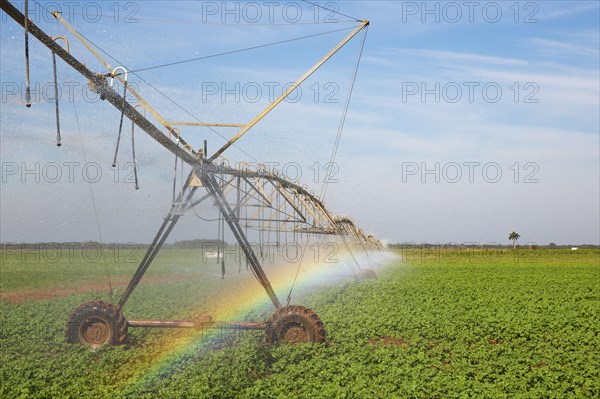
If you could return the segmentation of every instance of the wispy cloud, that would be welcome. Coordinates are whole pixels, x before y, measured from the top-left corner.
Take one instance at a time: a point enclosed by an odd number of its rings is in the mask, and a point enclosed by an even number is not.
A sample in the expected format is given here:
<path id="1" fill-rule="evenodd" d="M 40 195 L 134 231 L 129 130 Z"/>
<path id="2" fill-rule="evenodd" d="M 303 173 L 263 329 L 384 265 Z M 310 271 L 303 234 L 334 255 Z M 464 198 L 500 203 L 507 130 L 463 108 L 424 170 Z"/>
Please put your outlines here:
<path id="1" fill-rule="evenodd" d="M 570 1 L 568 2 L 556 2 L 556 6 L 561 8 L 556 8 L 552 7 L 552 2 L 547 2 L 546 5 L 550 5 L 550 7 L 543 7 L 542 11 L 539 15 L 539 20 L 548 20 L 564 18 L 583 13 L 586 13 L 593 10 L 600 10 L 600 4 L 594 1 L 592 2 L 586 2 L 587 4 L 578 5 L 579 2 Z"/>
<path id="2" fill-rule="evenodd" d="M 588 57 L 592 57 L 597 60 L 600 54 L 599 46 L 590 45 L 579 42 L 570 42 L 544 38 L 531 38 L 526 41 L 526 43 L 532 46 L 538 52 L 543 54 L 564 57 L 574 55 Z"/>
<path id="3" fill-rule="evenodd" d="M 503 57 L 484 55 L 471 53 L 425 49 L 397 48 L 382 49 L 382 53 L 393 54 L 400 56 L 408 56 L 426 58 L 437 62 L 472 63 L 479 63 L 496 65 L 515 66 L 520 66 L 529 65 L 526 60 L 508 57 Z"/>
<path id="4" fill-rule="evenodd" d="M 490 225 L 503 231 L 519 221 L 528 234 L 543 242 L 598 241 L 598 109 L 600 102 L 598 67 L 598 23 L 579 16 L 597 13 L 598 3 L 564 2 L 539 2 L 538 24 L 513 25 L 513 14 L 507 13 L 502 23 L 423 23 L 418 15 L 406 23 L 398 23 L 401 2 L 343 2 L 343 12 L 373 20 L 339 149 L 340 183 L 331 186 L 326 203 L 335 211 L 352 215 L 366 229 L 393 240 L 494 240 Z M 196 3 L 183 2 L 174 8 L 150 2 L 141 4 L 141 17 L 159 14 L 166 20 L 180 19 L 187 23 L 167 25 L 164 21 L 141 20 L 137 25 L 75 23 L 84 33 L 124 63 L 142 67 L 259 44 L 336 28 L 327 26 L 196 26 L 192 21 L 201 17 Z M 254 103 L 203 100 L 200 90 L 203 83 L 289 82 L 297 78 L 336 43 L 337 35 L 296 43 L 290 48 L 278 48 L 169 69 L 159 69 L 141 75 L 203 121 L 247 122 L 265 106 L 266 98 Z M 327 162 L 337 130 L 357 47 L 347 47 L 314 76 L 319 83 L 334 81 L 339 84 L 338 103 L 313 102 L 309 81 L 302 102 L 281 104 L 237 144 L 260 162 L 298 162 L 307 167 L 302 182 L 314 188 L 310 167 L 317 161 Z M 159 145 L 136 129 L 136 155 L 141 165 L 141 191 L 107 181 L 97 185 L 99 210 L 108 240 L 147 240 L 169 206 L 174 157 Z M 23 239 L 34 237 L 27 225 L 38 226 L 40 241 L 58 224 L 58 237 L 95 237 L 91 212 L 79 203 L 90 198 L 87 186 L 37 185 L 33 188 L 18 184 L 2 190 L 2 232 Z M 2 160 L 18 162 L 83 160 L 71 104 L 60 104 L 65 144 L 58 150 L 54 143 L 54 104 L 37 104 L 28 110 L 14 96 L 2 104 Z M 403 162 L 500 162 L 506 174 L 502 184 L 422 184 L 417 178 L 407 187 L 400 174 Z M 88 159 L 109 166 L 114 149 L 120 113 L 105 102 L 85 103 L 78 94 L 77 108 Z M 474 103 L 463 99 L 456 103 L 416 95 L 407 100 L 402 96 L 403 82 L 424 83 L 429 90 L 437 84 L 471 82 L 497 82 L 505 93 L 498 103 L 485 102 L 479 89 Z M 14 23 L 2 24 L 2 80 L 22 83 L 24 74 L 22 29 Z M 131 75 L 144 97 L 167 119 L 192 121 L 192 117 Z M 51 53 L 36 41 L 31 42 L 32 77 L 37 81 L 52 81 Z M 541 184 L 526 186 L 513 183 L 511 165 L 528 161 L 539 162 Z M 226 140 L 204 128 L 182 128 L 183 135 L 198 148 L 206 138 L 211 152 Z M 538 103 L 527 104 L 513 99 L 515 81 L 524 96 L 524 83 L 533 82 L 539 86 Z M 99 72 L 102 68 L 79 44 L 73 43 L 72 52 Z M 58 78 L 88 84 L 60 62 Z M 248 155 L 233 147 L 225 155 L 233 161 L 248 160 Z M 120 159 L 131 160 L 129 141 L 124 140 Z M 198 235 L 198 225 L 183 226 L 183 235 Z M 227 139 L 236 133 L 235 128 L 218 130 Z M 43 26 L 52 34 L 59 34 L 54 23 Z M 574 26 L 573 19 L 582 19 L 581 25 Z"/>

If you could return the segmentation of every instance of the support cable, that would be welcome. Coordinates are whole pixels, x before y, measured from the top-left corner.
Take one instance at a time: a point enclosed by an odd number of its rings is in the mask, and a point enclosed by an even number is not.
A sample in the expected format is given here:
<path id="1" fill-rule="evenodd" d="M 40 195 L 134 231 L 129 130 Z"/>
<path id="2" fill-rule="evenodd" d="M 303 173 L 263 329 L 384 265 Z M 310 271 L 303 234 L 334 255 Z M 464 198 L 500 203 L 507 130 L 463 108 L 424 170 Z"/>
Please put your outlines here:
<path id="1" fill-rule="evenodd" d="M 111 277 L 104 249 L 104 243 L 101 226 L 100 222 L 93 188 L 91 179 L 87 179 L 92 206 L 93 208 L 95 221 L 101 247 L 101 252 L 106 274 L 109 291 L 109 295 L 111 303 L 114 303 L 114 291 L 111 282 Z M 82 154 L 86 165 L 88 164 L 86 151 L 80 125 L 77 109 L 76 102 L 72 101 L 73 109 Z M 60 25 L 57 23 L 58 32 L 61 33 Z M 67 49 L 69 48 L 68 42 L 65 38 Z"/>
<path id="2" fill-rule="evenodd" d="M 352 19 L 357 22 L 358 22 L 362 21 L 356 18 L 340 12 L 326 7 L 318 4 L 319 3 L 314 3 L 304 0 L 300 0 L 303 2 L 327 11 Z"/>
<path id="3" fill-rule="evenodd" d="M 200 122 L 202 121 L 182 106 L 158 89 L 149 83 L 138 74 L 134 72 L 177 64 L 185 62 L 189 62 L 205 58 L 206 57 L 199 57 L 189 60 L 179 61 L 174 63 L 170 63 L 153 67 L 146 68 L 133 71 L 132 72 L 141 80 L 191 117 Z M 290 39 L 278 42 L 271 43 L 263 45 L 255 46 L 244 49 L 236 50 L 230 52 L 218 54 L 211 56 L 207 56 L 208 58 L 217 56 L 260 48 L 289 42 L 336 32 L 352 29 L 354 27 L 349 27 L 311 35 L 304 36 L 299 38 Z M 108 57 L 121 64 L 123 64 L 84 35 L 79 32 L 79 35 L 85 39 Z M 258 163 L 258 160 L 233 143 L 229 144 L 234 146 L 240 151 Z M 211 127 L 207 126 L 211 131 L 229 143 L 230 140 L 226 138 L 217 131 Z M 113 70 L 112 74 L 106 76 L 119 76 Z M 40 5 L 45 10 L 51 14 L 46 8 Z M 40 4 L 34 0 L 38 5 Z"/>
<path id="4" fill-rule="evenodd" d="M 173 229 L 180 218 L 182 214 L 175 207 L 171 207 L 168 215 L 164 220 L 155 237 L 146 252 L 135 273 L 121 297 L 117 306 L 121 310 L 131 294 L 139 283 Z M 191 200 L 196 190 L 196 186 L 189 189 L 187 197 L 184 197 L 184 193 L 188 187 L 187 183 L 181 191 L 177 200 L 182 204 L 188 204 Z M 187 181 L 191 178 L 191 173 Z M 184 205 L 180 209 L 184 209 Z"/>
<path id="5" fill-rule="evenodd" d="M 202 180 L 205 184 L 205 186 L 214 198 L 215 202 L 233 234 L 244 250 L 246 257 L 250 260 L 250 264 L 252 272 L 256 278 L 266 291 L 277 310 L 281 309 L 281 304 L 257 258 L 247 238 L 243 233 L 242 228 L 234 213 L 226 199 L 221 189 L 214 176 L 206 173 L 202 173 Z"/>
<path id="6" fill-rule="evenodd" d="M 170 102 L 180 109 L 195 120 L 202 123 L 200 119 L 167 95 L 144 79 L 139 75 L 134 72 L 134 75 L 140 80 L 165 98 Z M 87 37 L 80 32 L 78 34 L 103 53 L 108 57 L 117 63 L 127 68 L 125 65 L 110 54 Z M 254 161 L 258 163 L 259 161 L 250 154 L 238 146 L 234 145 L 238 150 L 250 158 Z M 227 142 L 228 139 L 212 127 L 207 126 L 208 129 Z M 39 7 L 45 11 L 51 16 L 53 16 L 52 12 L 35 0 L 33 0 Z M 113 76 L 118 76 L 114 73 L 113 71 Z"/>
<path id="7" fill-rule="evenodd" d="M 124 117 L 124 108 L 126 100 L 127 86 L 127 80 L 125 80 L 124 85 L 123 102 L 122 100 L 123 105 L 120 118 L 119 128 L 117 140 L 116 145 L 112 167 L 116 167 L 118 150 L 119 150 L 119 146 L 122 132 L 123 121 Z"/>
<path id="8" fill-rule="evenodd" d="M 137 69 L 130 71 L 132 73 L 140 72 L 173 66 L 207 59 L 249 51 L 278 45 L 320 36 L 347 30 L 355 28 L 352 26 L 343 28 L 299 37 L 295 38 L 258 45 L 235 50 L 228 51 L 205 56 L 197 57 L 153 66 Z M 115 77 L 123 74 L 122 72 Z M 105 76 L 110 76 L 110 74 L 106 74 Z M 90 40 L 86 38 L 86 40 Z"/>
<path id="9" fill-rule="evenodd" d="M 342 239 L 344 245 L 351 256 L 359 271 L 359 272 L 363 270 L 360 266 L 360 264 L 354 255 L 354 254 L 351 249 L 351 248 L 347 242 L 343 234 L 339 234 L 339 235 Z"/>
<path id="10" fill-rule="evenodd" d="M 57 146 L 61 147 L 60 117 L 59 119 L 59 96 L 58 92 L 57 71 L 56 54 L 54 50 L 52 52 L 53 71 L 54 81 L 55 107 L 56 123 L 57 130 L 57 134 L 56 138 L 57 142 Z"/>
<path id="11" fill-rule="evenodd" d="M 298 267 L 291 287 L 286 300 L 286 306 L 289 306 L 292 297 L 292 293 L 295 287 L 296 282 L 298 278 L 299 274 L 302 264 L 308 245 L 309 241 L 307 239 L 301 254 L 300 253 L 300 258 Z"/>
<path id="12" fill-rule="evenodd" d="M 355 65 L 348 93 L 342 114 L 336 137 L 330 158 L 329 164 L 333 165 L 336 157 L 339 144 L 345 123 L 346 118 L 356 78 L 360 63 L 368 29 L 368 25 L 364 31 L 359 48 Z M 324 201 L 328 185 L 330 179 L 326 178 L 324 180 L 321 192 L 320 200 Z"/>
<path id="13" fill-rule="evenodd" d="M 202 121 L 182 106 L 158 89 L 149 83 L 134 71 L 132 71 L 138 78 L 160 94 L 191 117 L 200 122 Z M 348 28 L 340 29 L 317 34 L 305 36 L 300 38 L 290 39 L 286 41 L 277 42 L 245 49 L 235 50 L 233 52 L 245 51 L 248 50 L 287 42 L 326 34 L 349 29 L 352 29 L 352 27 Z M 80 33 L 79 34 L 99 50 L 112 59 L 122 65 L 122 63 L 96 44 L 84 35 Z M 214 129 L 208 126 L 209 130 L 228 142 L 228 139 Z M 233 144 L 240 151 L 255 161 L 258 162 L 255 158 L 239 147 Z M 356 19 L 348 16 L 342 13 L 321 6 L 319 7 L 353 19 L 360 21 Z M 33 1 L 52 16 L 52 13 L 45 7 L 35 0 Z M 188 62 L 196 59 L 185 60 L 181 62 Z M 316 4 L 304 1 L 308 4 L 314 5 Z M 214 55 L 214 56 L 223 55 L 226 53 Z M 113 71 L 113 76 L 118 76 Z"/>
<path id="14" fill-rule="evenodd" d="M 189 111 L 162 91 L 156 87 L 151 84 L 137 73 L 133 72 L 134 75 L 143 82 L 149 87 L 158 93 L 178 108 L 198 122 L 203 122 L 196 116 Z M 97 48 L 107 56 L 118 63 L 121 62 L 115 58 L 108 53 L 97 45 L 83 34 L 78 33 L 83 37 L 90 43 Z M 227 142 L 229 139 L 210 126 L 206 126 L 209 130 Z M 235 146 L 238 150 L 256 162 L 259 163 L 257 159 L 237 145 Z"/>
<path id="15" fill-rule="evenodd" d="M 248 22 L 244 24 L 237 22 L 217 22 L 203 21 L 201 25 L 236 26 L 244 25 L 259 26 L 290 26 L 330 24 L 353 23 L 357 21 L 353 17 L 352 20 L 336 21 L 331 21 L 293 22 L 266 22 L 262 23 L 258 22 Z M 113 15 L 97 15 L 99 20 L 109 18 L 115 21 L 123 21 L 128 22 L 141 21 L 145 21 L 161 23 L 176 24 L 197 25 L 199 24 L 197 19 L 179 19 L 157 18 L 134 16 L 136 17 Z M 89 17 L 90 16 L 82 12 L 71 12 L 65 10 L 61 13 L 72 17 L 77 16 Z M 328 11 L 342 15 L 342 14 L 333 10 L 322 7 L 319 7 Z"/>
<path id="16" fill-rule="evenodd" d="M 106 256 L 104 249 L 104 243 L 96 202 L 91 180 L 88 180 L 88 183 L 95 219 L 101 247 L 101 251 L 106 273 L 109 290 L 109 294 L 111 303 L 114 303 L 114 294 L 111 282 L 111 278 L 107 263 Z M 85 148 L 82 135 L 76 106 L 75 102 L 73 102 L 74 113 L 81 149 L 84 159 L 85 164 L 88 165 L 87 158 Z"/>

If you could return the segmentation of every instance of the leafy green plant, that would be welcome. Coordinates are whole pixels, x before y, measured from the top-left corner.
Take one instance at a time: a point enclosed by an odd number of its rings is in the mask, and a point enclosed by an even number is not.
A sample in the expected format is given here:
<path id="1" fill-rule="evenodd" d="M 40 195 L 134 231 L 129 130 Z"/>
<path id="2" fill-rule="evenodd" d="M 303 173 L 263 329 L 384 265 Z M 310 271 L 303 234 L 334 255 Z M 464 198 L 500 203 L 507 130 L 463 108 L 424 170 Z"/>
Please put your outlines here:
<path id="1" fill-rule="evenodd" d="M 514 397 L 600 397 L 600 338 L 598 333 L 600 288 L 598 284 L 599 250 L 540 250 L 517 259 L 508 250 L 491 259 L 483 254 L 412 254 L 380 271 L 378 281 L 341 281 L 298 300 L 317 312 L 326 325 L 328 339 L 324 345 L 264 345 L 261 331 L 228 336 L 176 330 L 132 329 L 127 344 L 91 352 L 80 346 L 65 343 L 64 322 L 74 306 L 91 299 L 109 300 L 106 290 L 83 292 L 41 300 L 1 301 L 0 366 L 0 397 L 5 398 L 264 398 L 381 398 Z M 217 292 L 213 280 L 189 278 L 142 285 L 128 304 L 127 316 L 182 318 L 193 316 L 201 303 Z M 2 273 L 19 279 L 18 287 L 8 287 L 10 293 L 53 285 L 37 275 L 38 269 L 19 262 L 3 263 Z M 173 249 L 169 253 L 176 262 L 159 264 L 155 273 L 166 275 L 188 271 L 195 252 Z M 252 317 L 267 319 L 270 309 L 250 309 Z"/>

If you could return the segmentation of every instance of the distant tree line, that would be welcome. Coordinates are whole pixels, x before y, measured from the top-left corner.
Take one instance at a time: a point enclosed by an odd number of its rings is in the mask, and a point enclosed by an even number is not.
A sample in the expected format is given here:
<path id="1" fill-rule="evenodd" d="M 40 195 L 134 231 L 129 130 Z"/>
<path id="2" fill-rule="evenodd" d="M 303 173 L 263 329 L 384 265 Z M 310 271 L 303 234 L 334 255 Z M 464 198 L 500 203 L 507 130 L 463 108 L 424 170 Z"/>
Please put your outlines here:
<path id="1" fill-rule="evenodd" d="M 420 243 L 408 242 L 406 243 L 396 243 L 388 244 L 388 248 L 399 249 L 408 249 L 416 247 L 423 248 L 438 248 L 442 246 L 450 248 L 466 248 L 464 247 L 472 248 L 476 247 L 487 248 L 503 248 L 512 249 L 514 245 L 510 244 L 506 245 L 492 243 L 488 244 L 468 243 Z M 559 245 L 554 243 L 550 243 L 546 245 L 534 244 L 528 244 L 522 245 L 522 248 L 533 249 L 571 249 L 573 246 L 581 249 L 600 249 L 600 245 L 586 244 L 582 244 L 572 245 L 574 244 Z"/>
<path id="2" fill-rule="evenodd" d="M 84 242 L 48 242 L 26 243 L 16 243 L 12 242 L 0 243 L 1 249 L 6 250 L 14 249 L 29 250 L 36 250 L 42 248 L 47 250 L 56 249 L 90 248 L 102 248 L 106 249 L 125 248 L 148 248 L 150 244 L 146 243 L 101 243 L 94 241 L 86 241 Z M 215 247 L 221 245 L 228 245 L 226 241 L 206 239 L 196 239 L 192 240 L 184 240 L 169 244 L 165 243 L 162 247 L 169 248 L 182 249 Z"/>
<path id="3" fill-rule="evenodd" d="M 17 243 L 9 242 L 0 244 L 2 250 L 17 249 L 31 249 L 33 250 L 42 248 L 49 249 L 55 248 L 60 249 L 82 248 L 86 247 L 93 248 L 103 248 L 108 249 L 132 247 L 139 248 L 146 248 L 150 245 L 146 243 L 106 243 L 102 244 L 94 241 L 87 241 L 85 242 L 49 242 L 27 243 Z M 400 249 L 404 249 L 417 247 L 422 248 L 437 248 L 441 246 L 451 248 L 472 248 L 476 247 L 487 248 L 513 248 L 512 244 L 505 245 L 492 243 L 488 244 L 468 243 L 423 243 L 407 242 L 405 243 L 396 243 L 388 244 L 388 248 Z M 183 240 L 170 244 L 164 244 L 164 248 L 185 249 L 202 248 L 229 245 L 226 241 L 211 239 L 195 239 L 191 240 Z M 522 248 L 533 249 L 571 249 L 573 246 L 581 249 L 600 249 L 600 245 L 586 244 L 574 244 L 559 245 L 555 243 L 550 243 L 546 245 L 534 244 L 527 244 L 521 245 Z"/>
<path id="4" fill-rule="evenodd" d="M 186 240 L 178 241 L 173 244 L 168 245 L 168 247 L 175 248 L 185 249 L 198 248 L 215 248 L 218 246 L 228 246 L 226 241 L 210 239 L 195 239 L 193 240 Z"/>

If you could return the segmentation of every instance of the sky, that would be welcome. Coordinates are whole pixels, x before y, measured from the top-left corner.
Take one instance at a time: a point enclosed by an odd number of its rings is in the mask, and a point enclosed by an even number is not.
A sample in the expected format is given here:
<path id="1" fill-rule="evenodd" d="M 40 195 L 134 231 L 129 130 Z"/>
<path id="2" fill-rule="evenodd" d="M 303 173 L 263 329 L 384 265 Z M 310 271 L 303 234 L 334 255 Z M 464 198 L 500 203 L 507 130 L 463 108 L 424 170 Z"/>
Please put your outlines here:
<path id="1" fill-rule="evenodd" d="M 600 4 L 596 1 L 476 1 L 472 2 L 376 1 L 319 2 L 320 8 L 302 1 L 260 2 L 133 1 L 77 2 L 30 2 L 30 18 L 50 35 L 68 36 L 71 53 L 96 72 L 107 72 L 81 43 L 47 13 L 59 7 L 63 17 L 99 49 L 113 67 L 124 66 L 129 70 L 128 81 L 168 121 L 247 123 L 350 32 L 360 19 L 370 21 L 334 163 L 329 163 L 360 51 L 363 30 L 291 95 L 224 154 L 231 166 L 243 161 L 268 164 L 319 194 L 329 176 L 324 202 L 333 213 L 352 217 L 360 228 L 387 242 L 509 244 L 508 233 L 518 231 L 521 244 L 600 244 L 600 27 Z M 58 59 L 62 147 L 55 146 L 56 130 L 51 52 L 30 36 L 30 70 L 34 106 L 24 107 L 25 69 L 23 29 L 3 13 L 0 27 L 1 137 L 2 176 L 0 242 L 96 241 L 113 242 L 150 242 L 170 207 L 174 156 L 136 129 L 136 158 L 139 165 L 139 191 L 132 182 L 131 123 L 125 119 L 117 169 L 111 168 L 121 113 L 89 91 L 83 78 Z M 206 139 L 211 154 L 236 133 L 237 129 L 184 127 L 181 134 L 198 149 Z M 217 237 L 217 224 L 199 220 L 193 214 L 185 217 L 169 240 Z M 157 68 L 151 67 L 223 53 L 229 54 Z M 216 214 L 209 204 L 199 211 L 207 216 Z M 21 10 L 24 3 L 12 1 Z"/>

